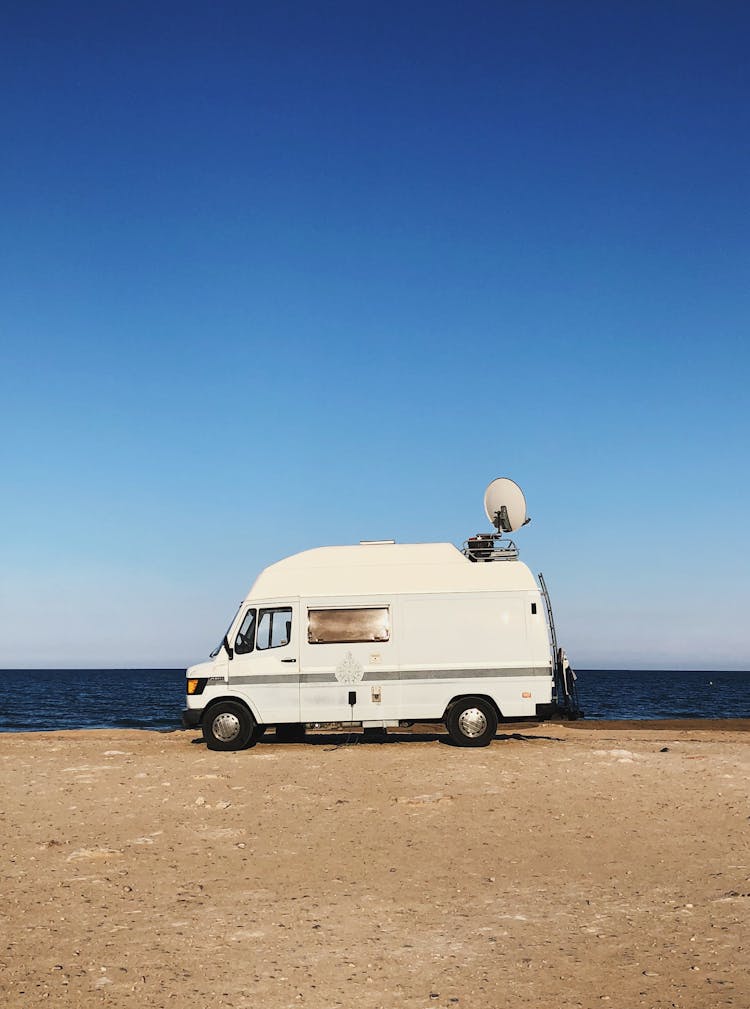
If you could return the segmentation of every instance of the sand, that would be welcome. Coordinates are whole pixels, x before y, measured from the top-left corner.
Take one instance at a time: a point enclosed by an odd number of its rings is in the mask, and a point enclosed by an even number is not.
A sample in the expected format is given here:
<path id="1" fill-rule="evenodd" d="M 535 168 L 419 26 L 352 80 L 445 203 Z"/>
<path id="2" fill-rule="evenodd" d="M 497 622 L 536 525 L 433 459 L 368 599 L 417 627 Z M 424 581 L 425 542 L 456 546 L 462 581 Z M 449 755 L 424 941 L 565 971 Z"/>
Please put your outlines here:
<path id="1" fill-rule="evenodd" d="M 510 729 L 485 750 L 456 749 L 435 733 L 403 734 L 384 744 L 334 745 L 347 737 L 322 736 L 304 744 L 276 744 L 273 737 L 236 755 L 208 752 L 195 732 L 95 731 L 0 735 L 2 899 L 0 907 L 0 1001 L 3 1006 L 286 1007 L 618 1007 L 737 1007 L 750 1006 L 750 826 L 748 796 L 750 737 L 742 724 L 622 726 L 578 723 Z"/>

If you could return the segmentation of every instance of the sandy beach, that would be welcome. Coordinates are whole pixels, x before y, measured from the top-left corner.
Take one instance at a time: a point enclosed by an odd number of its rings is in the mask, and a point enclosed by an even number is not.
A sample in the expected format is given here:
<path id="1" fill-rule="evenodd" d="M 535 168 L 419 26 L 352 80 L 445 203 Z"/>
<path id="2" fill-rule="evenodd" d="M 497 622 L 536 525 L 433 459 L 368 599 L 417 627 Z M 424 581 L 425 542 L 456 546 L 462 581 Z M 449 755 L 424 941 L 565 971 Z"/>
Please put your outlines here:
<path id="1" fill-rule="evenodd" d="M 750 1003 L 750 831 L 748 723 L 583 723 L 508 727 L 487 750 L 458 749 L 433 732 L 395 734 L 386 744 L 341 745 L 346 736 L 321 735 L 301 744 L 277 744 L 272 736 L 241 753 L 210 753 L 195 732 L 89 731 L 0 735 L 3 898 L 0 914 L 0 993 L 3 1005 L 282 1007 L 612 1007 L 747 1007 Z"/>

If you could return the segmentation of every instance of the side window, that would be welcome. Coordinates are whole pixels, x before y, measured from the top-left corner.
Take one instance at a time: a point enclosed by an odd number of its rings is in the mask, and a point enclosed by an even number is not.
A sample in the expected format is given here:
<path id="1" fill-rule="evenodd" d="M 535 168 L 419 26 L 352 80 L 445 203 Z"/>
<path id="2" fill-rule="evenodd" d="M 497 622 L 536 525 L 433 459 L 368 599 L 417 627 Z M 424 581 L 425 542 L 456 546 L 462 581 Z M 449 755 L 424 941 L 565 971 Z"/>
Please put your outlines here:
<path id="1" fill-rule="evenodd" d="M 309 609 L 308 614 L 308 640 L 311 644 L 326 643 L 371 642 L 387 642 L 390 637 L 390 620 L 388 607 L 367 608 L 337 609 Z"/>
<path id="2" fill-rule="evenodd" d="M 256 609 L 249 609 L 245 615 L 239 630 L 235 639 L 234 650 L 237 654 L 245 654 L 253 651 L 256 619 Z"/>
<path id="3" fill-rule="evenodd" d="M 291 637 L 292 615 L 292 608 L 260 609 L 259 614 L 256 645 L 259 650 L 281 647 L 288 645 Z"/>

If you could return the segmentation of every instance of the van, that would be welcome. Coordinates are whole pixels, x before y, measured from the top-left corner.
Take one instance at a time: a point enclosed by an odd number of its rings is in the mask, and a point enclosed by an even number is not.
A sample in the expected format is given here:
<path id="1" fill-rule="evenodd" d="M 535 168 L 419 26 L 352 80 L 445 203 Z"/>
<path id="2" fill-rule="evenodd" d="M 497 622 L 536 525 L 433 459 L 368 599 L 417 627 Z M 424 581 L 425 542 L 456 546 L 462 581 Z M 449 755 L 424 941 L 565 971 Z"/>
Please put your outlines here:
<path id="1" fill-rule="evenodd" d="M 188 668 L 184 728 L 200 728 L 210 749 L 235 750 L 248 746 L 273 725 L 278 739 L 300 738 L 308 727 L 358 727 L 381 730 L 421 722 L 443 722 L 452 741 L 460 747 L 489 745 L 500 722 L 579 716 L 573 673 L 557 643 L 552 612 L 543 578 L 538 585 L 513 543 L 492 533 L 472 538 L 460 549 L 449 543 L 401 544 L 383 541 L 311 549 L 288 557 L 262 570 L 209 661 Z"/>

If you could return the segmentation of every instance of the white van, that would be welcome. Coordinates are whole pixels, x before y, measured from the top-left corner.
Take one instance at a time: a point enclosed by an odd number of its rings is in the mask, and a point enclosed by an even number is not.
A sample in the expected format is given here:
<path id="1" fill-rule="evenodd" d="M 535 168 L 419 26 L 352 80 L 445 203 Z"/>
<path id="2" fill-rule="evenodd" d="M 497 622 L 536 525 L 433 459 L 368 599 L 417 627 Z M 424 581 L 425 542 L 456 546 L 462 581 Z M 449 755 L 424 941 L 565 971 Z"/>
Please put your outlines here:
<path id="1" fill-rule="evenodd" d="M 499 721 L 579 716 L 571 670 L 556 643 L 551 611 L 543 579 L 540 588 L 512 543 L 490 533 L 468 540 L 462 551 L 449 543 L 407 544 L 380 541 L 309 550 L 289 557 L 262 570 L 210 660 L 187 669 L 187 706 L 182 715 L 185 728 L 201 728 L 209 748 L 229 751 L 246 747 L 273 725 L 279 738 L 291 738 L 310 726 L 378 728 L 442 721 L 455 744 L 482 747 L 494 738 Z"/>

